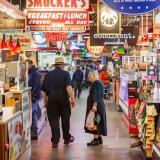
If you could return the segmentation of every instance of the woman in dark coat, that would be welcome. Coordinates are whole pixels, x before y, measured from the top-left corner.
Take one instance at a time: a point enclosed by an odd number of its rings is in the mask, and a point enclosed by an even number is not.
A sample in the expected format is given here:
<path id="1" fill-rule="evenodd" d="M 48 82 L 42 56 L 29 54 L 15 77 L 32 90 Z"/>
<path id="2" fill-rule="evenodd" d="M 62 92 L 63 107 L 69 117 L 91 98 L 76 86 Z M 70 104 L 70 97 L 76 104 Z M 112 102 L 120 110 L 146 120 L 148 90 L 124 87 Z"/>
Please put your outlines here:
<path id="1" fill-rule="evenodd" d="M 92 85 L 90 89 L 89 95 L 87 101 L 87 106 L 86 117 L 87 119 L 87 116 L 91 109 L 93 112 L 97 112 L 101 117 L 101 120 L 99 124 L 98 125 L 98 130 L 94 131 L 92 131 L 88 130 L 85 126 L 85 132 L 88 133 L 92 134 L 94 135 L 94 139 L 89 143 L 86 144 L 89 146 L 93 146 L 101 144 L 103 144 L 102 135 L 105 136 L 107 136 L 107 129 L 106 114 L 106 110 L 103 97 L 104 91 L 104 86 L 101 81 L 98 80 L 98 73 L 95 71 L 90 71 L 88 77 L 89 81 L 92 82 Z M 85 120 L 86 123 L 86 119 Z"/>

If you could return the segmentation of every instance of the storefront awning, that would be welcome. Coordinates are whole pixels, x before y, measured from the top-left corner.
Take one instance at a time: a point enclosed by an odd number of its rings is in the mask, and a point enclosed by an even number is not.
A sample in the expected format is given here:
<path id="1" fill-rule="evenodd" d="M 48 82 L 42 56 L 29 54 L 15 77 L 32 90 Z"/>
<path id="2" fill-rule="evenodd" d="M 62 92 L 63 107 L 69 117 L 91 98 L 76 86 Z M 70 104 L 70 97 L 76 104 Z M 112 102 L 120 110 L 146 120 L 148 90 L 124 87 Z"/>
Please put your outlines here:
<path id="1" fill-rule="evenodd" d="M 10 3 L 6 0 L 0 0 L 0 18 L 8 18 L 21 19 L 25 19 L 26 17 L 24 13 L 16 8 L 15 6 Z"/>

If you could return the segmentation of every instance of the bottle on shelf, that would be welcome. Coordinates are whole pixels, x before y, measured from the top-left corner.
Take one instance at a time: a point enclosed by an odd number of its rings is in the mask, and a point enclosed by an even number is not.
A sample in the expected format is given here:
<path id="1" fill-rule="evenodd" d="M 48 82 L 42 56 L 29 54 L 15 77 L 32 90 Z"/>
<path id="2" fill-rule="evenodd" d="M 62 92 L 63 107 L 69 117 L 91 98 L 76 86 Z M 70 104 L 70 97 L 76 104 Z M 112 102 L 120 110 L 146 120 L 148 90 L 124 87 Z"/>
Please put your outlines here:
<path id="1" fill-rule="evenodd" d="M 157 83 L 155 83 L 155 85 L 153 93 L 153 99 L 154 101 L 158 101 L 159 99 L 159 89 L 157 87 Z"/>

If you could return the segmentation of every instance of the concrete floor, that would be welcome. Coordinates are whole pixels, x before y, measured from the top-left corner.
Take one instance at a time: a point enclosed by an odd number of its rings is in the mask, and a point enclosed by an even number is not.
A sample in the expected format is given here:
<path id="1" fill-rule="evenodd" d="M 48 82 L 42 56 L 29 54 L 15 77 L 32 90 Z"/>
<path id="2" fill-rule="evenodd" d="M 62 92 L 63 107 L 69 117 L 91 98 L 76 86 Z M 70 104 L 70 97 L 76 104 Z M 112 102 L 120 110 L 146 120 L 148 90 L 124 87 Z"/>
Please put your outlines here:
<path id="1" fill-rule="evenodd" d="M 52 149 L 52 145 L 50 141 L 51 137 L 51 133 L 50 128 L 48 123 L 42 132 L 39 137 L 39 141 L 32 141 L 32 160 L 144 160 L 144 157 L 140 150 L 137 149 L 132 152 L 132 154 L 129 154 L 129 148 L 130 144 L 128 131 L 125 125 L 121 119 L 122 112 L 118 112 L 112 103 L 106 103 L 107 115 L 107 120 L 108 136 L 103 138 L 104 144 L 94 147 L 87 147 L 86 143 L 91 141 L 93 139 L 92 135 L 84 133 L 84 121 L 86 106 L 86 102 L 88 91 L 83 91 L 81 98 L 76 100 L 76 108 L 72 109 L 71 126 L 71 134 L 75 136 L 75 142 L 68 146 L 64 146 L 62 138 L 60 142 L 58 149 Z"/>

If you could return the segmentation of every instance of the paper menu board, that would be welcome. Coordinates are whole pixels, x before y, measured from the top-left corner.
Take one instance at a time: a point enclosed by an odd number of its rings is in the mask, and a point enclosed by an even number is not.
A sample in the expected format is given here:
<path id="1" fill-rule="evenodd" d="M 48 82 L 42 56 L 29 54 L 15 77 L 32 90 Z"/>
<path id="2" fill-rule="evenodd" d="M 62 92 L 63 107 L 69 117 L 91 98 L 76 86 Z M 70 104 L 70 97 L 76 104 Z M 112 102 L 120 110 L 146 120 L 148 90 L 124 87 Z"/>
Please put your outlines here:
<path id="1" fill-rule="evenodd" d="M 17 63 L 7 63 L 7 67 L 8 69 L 7 73 L 7 77 L 17 77 L 17 72 L 18 66 L 17 68 Z"/>
<path id="2" fill-rule="evenodd" d="M 6 63 L 2 63 L 1 65 L 0 63 L 0 81 L 5 82 L 6 76 Z"/>

